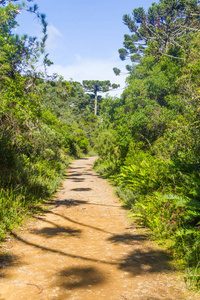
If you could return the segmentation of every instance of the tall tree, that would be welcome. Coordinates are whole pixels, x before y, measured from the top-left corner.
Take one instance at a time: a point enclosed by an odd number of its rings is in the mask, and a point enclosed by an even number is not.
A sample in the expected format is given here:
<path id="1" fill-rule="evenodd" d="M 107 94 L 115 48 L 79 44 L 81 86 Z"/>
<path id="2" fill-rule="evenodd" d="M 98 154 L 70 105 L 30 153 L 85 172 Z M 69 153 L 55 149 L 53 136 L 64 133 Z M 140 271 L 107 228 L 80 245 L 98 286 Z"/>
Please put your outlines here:
<path id="1" fill-rule="evenodd" d="M 95 117 L 97 114 L 97 93 L 100 92 L 108 92 L 110 90 L 118 88 L 121 85 L 115 84 L 111 84 L 109 80 L 104 81 L 92 80 L 84 80 L 83 82 L 83 86 L 87 92 L 92 92 L 95 96 L 95 107 L 94 112 L 95 110 Z"/>
<path id="2" fill-rule="evenodd" d="M 8 1 L 7 6 L 5 1 L 0 1 L 0 36 L 1 56 L 3 55 L 6 59 L 9 66 L 9 76 L 14 78 L 16 73 L 29 76 L 32 75 L 36 75 L 37 63 L 43 58 L 44 67 L 48 66 L 52 64 L 48 58 L 48 54 L 45 53 L 45 45 L 47 38 L 47 25 L 46 18 L 45 14 L 39 12 L 37 4 L 32 5 L 34 6 L 29 6 L 24 3 L 20 4 L 14 4 L 11 2 L 16 2 L 18 1 Z M 13 33 L 13 30 L 19 26 L 16 19 L 17 15 L 23 12 L 28 12 L 35 15 L 39 19 L 42 26 L 42 34 L 41 38 L 25 35 L 20 36 Z M 30 3 L 33 0 L 29 0 Z"/>
<path id="3" fill-rule="evenodd" d="M 148 46 L 153 55 L 157 56 L 162 55 L 166 55 L 173 58 L 179 59 L 183 59 L 183 57 L 187 56 L 188 50 L 188 40 L 191 39 L 191 33 L 198 32 L 200 25 L 199 21 L 200 15 L 200 5 L 198 0 L 160 0 L 159 3 L 153 3 L 146 13 L 142 7 L 137 8 L 133 10 L 132 15 L 125 14 L 123 17 L 124 24 L 127 25 L 132 35 L 124 34 L 124 48 L 119 49 L 119 55 L 122 61 L 129 57 L 132 62 L 138 61 L 143 51 Z"/>

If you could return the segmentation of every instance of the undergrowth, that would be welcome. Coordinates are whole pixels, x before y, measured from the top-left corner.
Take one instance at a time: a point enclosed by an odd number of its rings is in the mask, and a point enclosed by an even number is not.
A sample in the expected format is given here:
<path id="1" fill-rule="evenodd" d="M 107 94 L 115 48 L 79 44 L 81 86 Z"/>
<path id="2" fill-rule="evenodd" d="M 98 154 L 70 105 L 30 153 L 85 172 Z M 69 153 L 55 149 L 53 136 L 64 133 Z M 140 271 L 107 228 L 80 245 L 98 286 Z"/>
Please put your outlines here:
<path id="1" fill-rule="evenodd" d="M 196 177 L 188 182 L 188 174 L 176 169 L 170 159 L 166 162 L 160 158 L 151 156 L 151 154 L 140 150 L 135 152 L 131 157 L 128 155 L 124 165 L 120 168 L 119 172 L 111 175 L 110 168 L 107 167 L 113 164 L 100 159 L 96 162 L 95 167 L 96 171 L 101 175 L 108 178 L 116 187 L 116 194 L 121 198 L 125 205 L 131 212 L 130 217 L 134 218 L 136 222 L 150 228 L 152 238 L 162 245 L 163 248 L 173 255 L 180 269 L 185 269 L 185 280 L 188 288 L 196 289 L 200 289 L 200 204 L 198 200 L 198 190 L 199 182 Z"/>
<path id="2" fill-rule="evenodd" d="M 42 205 L 46 199 L 49 199 L 59 186 L 67 166 L 71 160 L 71 158 L 66 156 L 62 161 L 47 161 L 43 159 L 40 159 L 32 163 L 25 155 L 22 155 L 17 158 L 16 169 L 14 173 L 12 173 L 6 187 L 4 182 L 1 184 L 5 186 L 0 191 L 0 241 L 2 241 L 11 230 L 20 224 L 27 217 L 41 210 Z"/>

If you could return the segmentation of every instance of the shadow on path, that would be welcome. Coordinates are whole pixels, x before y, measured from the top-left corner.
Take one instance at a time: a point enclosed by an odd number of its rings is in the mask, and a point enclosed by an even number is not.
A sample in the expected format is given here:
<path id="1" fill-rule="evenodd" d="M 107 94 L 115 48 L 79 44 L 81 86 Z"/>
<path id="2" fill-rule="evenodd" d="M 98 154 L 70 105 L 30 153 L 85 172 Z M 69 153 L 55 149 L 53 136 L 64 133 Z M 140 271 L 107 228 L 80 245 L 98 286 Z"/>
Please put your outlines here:
<path id="1" fill-rule="evenodd" d="M 90 191 L 93 189 L 89 188 L 75 188 L 73 189 L 69 190 L 71 191 Z"/>
<path id="2" fill-rule="evenodd" d="M 111 237 L 107 239 L 109 241 L 116 244 L 118 243 L 129 244 L 133 244 L 133 242 L 143 241 L 147 239 L 148 237 L 148 236 L 137 234 L 130 234 L 126 233 L 124 234 L 118 235 L 114 235 Z"/>
<path id="3" fill-rule="evenodd" d="M 47 202 L 47 204 L 52 205 L 57 207 L 62 205 L 69 206 L 76 206 L 84 204 L 88 204 L 88 202 L 83 200 L 66 199 L 67 200 L 54 200 Z"/>
<path id="4" fill-rule="evenodd" d="M 109 232 L 105 230 L 101 229 L 97 227 L 82 223 L 69 218 L 70 217 L 67 217 L 63 215 L 53 212 L 48 212 L 51 213 L 65 219 L 66 220 L 73 223 L 89 228 L 102 232 L 112 234 L 114 233 L 110 232 Z"/>
<path id="5" fill-rule="evenodd" d="M 126 256 L 116 260 L 108 261 L 95 258 L 86 257 L 81 255 L 77 255 L 65 252 L 60 250 L 49 248 L 45 246 L 39 245 L 32 242 L 28 241 L 14 233 L 11 234 L 19 241 L 25 244 L 48 252 L 55 253 L 75 259 L 78 259 L 89 262 L 94 262 L 100 264 L 112 265 L 117 267 L 119 269 L 129 273 L 132 276 L 139 275 L 145 273 L 145 274 L 150 273 L 160 273 L 169 271 L 173 271 L 170 266 L 169 261 L 171 258 L 164 254 L 162 251 L 149 249 L 150 250 L 145 252 L 138 250 L 132 252 Z"/>
<path id="6" fill-rule="evenodd" d="M 133 276 L 135 275 L 139 275 L 149 273 L 160 273 L 169 271 L 173 271 L 172 266 L 168 263 L 173 259 L 167 255 L 162 251 L 149 249 L 147 252 L 146 252 L 139 249 L 132 251 L 129 255 L 128 254 L 118 268 L 129 273 Z"/>
<path id="7" fill-rule="evenodd" d="M 89 285 L 93 286 L 94 285 L 98 285 L 104 282 L 105 278 L 101 272 L 96 268 L 89 266 L 85 266 L 83 267 L 77 267 L 67 268 L 62 270 L 57 274 L 58 278 L 57 281 L 57 285 L 60 286 L 64 287 L 66 289 L 75 289 L 84 287 L 88 287 Z"/>
<path id="8" fill-rule="evenodd" d="M 71 177 L 78 177 L 83 175 L 83 173 L 78 173 L 75 171 L 76 172 L 71 172 L 71 174 L 66 177 L 69 179 L 71 179 Z"/>
<path id="9" fill-rule="evenodd" d="M 45 203 L 48 205 L 52 205 L 58 207 L 63 205 L 67 206 L 71 206 L 86 205 L 97 206 L 114 207 L 122 207 L 121 204 L 116 205 L 108 204 L 97 203 L 89 202 L 85 200 L 65 199 L 67 200 L 51 200 Z"/>
<path id="10" fill-rule="evenodd" d="M 85 167 L 70 167 L 69 165 L 68 170 L 74 170 L 81 169 L 85 169 Z"/>
<path id="11" fill-rule="evenodd" d="M 9 267 L 14 265 L 18 267 L 22 264 L 19 261 L 19 257 L 17 256 L 6 253 L 0 253 L 0 278 L 3 278 L 8 277 L 8 276 L 4 274 L 4 270 L 8 267 Z"/>
<path id="12" fill-rule="evenodd" d="M 57 227 L 46 227 L 39 230 L 35 229 L 31 230 L 30 232 L 34 234 L 41 235 L 47 238 L 52 238 L 56 236 L 64 235 L 76 237 L 80 237 L 81 230 L 71 229 L 73 228 Z"/>
<path id="13" fill-rule="evenodd" d="M 66 179 L 74 182 L 84 182 L 85 180 L 85 178 L 81 178 L 71 177 L 72 178 L 68 178 Z"/>
<path id="14" fill-rule="evenodd" d="M 82 230 L 78 229 L 72 229 L 74 228 L 60 226 L 53 222 L 40 217 L 33 216 L 34 219 L 40 220 L 49 224 L 53 225 L 55 227 L 45 227 L 41 229 L 37 230 L 38 229 L 33 229 L 29 230 L 30 233 L 37 234 L 41 235 L 47 238 L 51 238 L 55 236 L 66 234 L 69 236 L 78 237 L 80 237 Z"/>

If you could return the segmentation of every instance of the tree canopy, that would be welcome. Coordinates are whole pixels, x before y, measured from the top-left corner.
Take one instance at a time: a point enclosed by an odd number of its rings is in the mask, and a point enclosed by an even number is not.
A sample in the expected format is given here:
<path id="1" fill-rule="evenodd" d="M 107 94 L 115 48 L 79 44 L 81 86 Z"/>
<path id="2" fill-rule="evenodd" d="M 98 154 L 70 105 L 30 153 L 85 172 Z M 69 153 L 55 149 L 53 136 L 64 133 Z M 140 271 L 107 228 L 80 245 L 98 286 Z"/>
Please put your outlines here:
<path id="1" fill-rule="evenodd" d="M 4 7 L 5 1 L 0 3 L 0 33 L 1 55 L 6 61 L 7 66 L 9 66 L 9 75 L 14 76 L 16 73 L 25 75 L 30 76 L 30 74 L 36 76 L 37 72 L 41 72 L 41 70 L 37 70 L 37 63 L 43 56 L 44 70 L 48 66 L 53 63 L 48 59 L 48 55 L 45 51 L 45 44 L 48 36 L 47 33 L 47 25 L 46 18 L 45 14 L 38 12 L 40 11 L 36 3 L 32 6 L 28 6 L 24 3 L 20 4 L 12 4 L 16 1 L 11 1 Z M 16 18 L 18 14 L 23 12 L 27 12 L 36 15 L 37 19 L 39 19 L 41 24 L 42 37 L 40 38 L 29 36 L 26 34 L 19 36 L 18 34 L 14 34 L 13 31 L 18 25 Z"/>
<path id="2" fill-rule="evenodd" d="M 124 47 L 119 50 L 120 59 L 125 60 L 128 56 L 132 62 L 138 61 L 143 54 L 147 46 L 151 49 L 152 54 L 156 56 L 165 55 L 172 57 L 183 59 L 188 53 L 187 45 L 191 38 L 191 33 L 198 32 L 200 28 L 200 24 L 199 20 L 200 16 L 200 8 L 199 1 L 193 0 L 160 0 L 159 3 L 153 3 L 146 13 L 142 7 L 134 9 L 132 15 L 125 14 L 123 17 L 123 22 L 133 34 L 132 35 L 124 34 Z"/>

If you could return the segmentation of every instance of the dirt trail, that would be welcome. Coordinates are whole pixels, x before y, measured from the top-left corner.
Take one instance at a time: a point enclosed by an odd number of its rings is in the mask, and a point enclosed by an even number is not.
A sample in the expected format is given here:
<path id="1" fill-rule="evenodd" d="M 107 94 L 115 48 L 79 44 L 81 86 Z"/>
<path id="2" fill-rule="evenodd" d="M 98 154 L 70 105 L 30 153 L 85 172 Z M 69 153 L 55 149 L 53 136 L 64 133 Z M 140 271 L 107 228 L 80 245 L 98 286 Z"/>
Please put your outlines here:
<path id="1" fill-rule="evenodd" d="M 8 254 L 0 261 L 0 300 L 49 299 L 93 300 L 104 299 L 108 300 L 141 299 L 145 300 L 172 299 L 197 299 L 186 291 L 183 283 L 178 275 L 170 266 L 169 258 L 152 243 L 148 239 L 145 231 L 139 230 L 126 218 L 126 214 L 109 184 L 92 171 L 91 167 L 95 159 L 94 157 L 74 161 L 69 168 L 67 178 L 64 182 L 61 190 L 57 193 L 56 198 L 51 204 L 52 209 L 41 215 L 36 216 L 23 228 L 15 234 L 15 238 L 5 245 Z"/>

